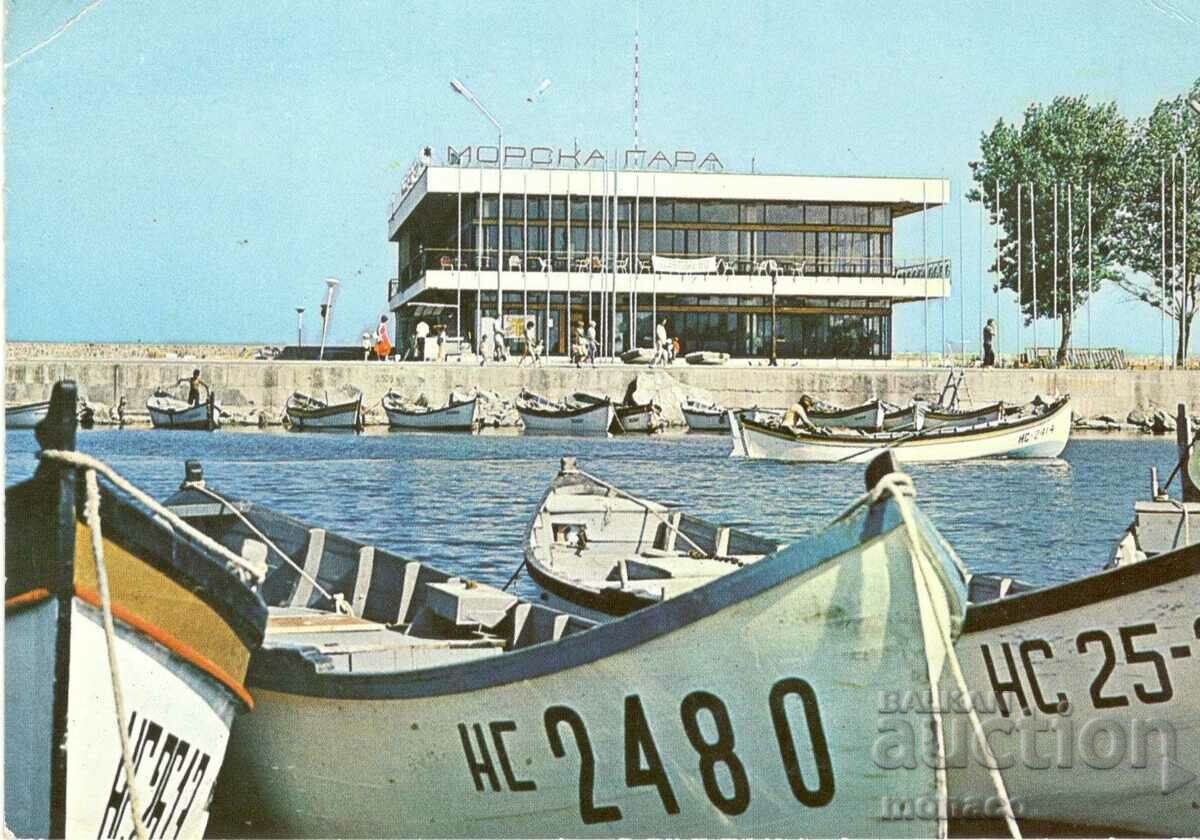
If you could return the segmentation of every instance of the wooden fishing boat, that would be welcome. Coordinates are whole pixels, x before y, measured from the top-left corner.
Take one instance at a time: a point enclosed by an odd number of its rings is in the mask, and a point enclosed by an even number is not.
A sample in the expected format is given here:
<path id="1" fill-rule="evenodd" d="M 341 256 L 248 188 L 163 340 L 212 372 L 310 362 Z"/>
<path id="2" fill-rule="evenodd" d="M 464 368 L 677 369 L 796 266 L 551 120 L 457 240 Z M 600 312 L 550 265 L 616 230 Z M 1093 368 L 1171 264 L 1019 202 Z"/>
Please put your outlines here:
<path id="1" fill-rule="evenodd" d="M 616 419 L 621 431 L 625 433 L 655 433 L 664 430 L 667 424 L 658 407 L 654 402 L 643 404 L 630 404 L 615 406 Z"/>
<path id="2" fill-rule="evenodd" d="M 445 407 L 433 408 L 406 404 L 398 393 L 388 391 L 381 400 L 391 428 L 448 431 L 470 431 L 478 426 L 478 396 L 464 401 L 455 401 L 452 396 Z"/>
<path id="3" fill-rule="evenodd" d="M 884 418 L 884 406 L 879 400 L 873 400 L 862 404 L 846 408 L 828 407 L 830 408 L 814 407 L 806 412 L 812 425 L 818 428 L 836 427 L 853 429 L 876 430 L 880 429 Z"/>
<path id="4" fill-rule="evenodd" d="M 48 417 L 37 429 L 42 458 L 33 478 L 6 489 L 5 674 L 5 829 L 23 837 L 132 836 L 139 821 L 146 837 L 203 837 L 213 786 L 224 759 L 233 717 L 253 704 L 243 682 L 252 653 L 262 641 L 268 609 L 251 588 L 264 569 L 209 541 L 96 460 L 75 452 L 76 390 L 72 381 L 55 385 Z"/>
<path id="5" fill-rule="evenodd" d="M 782 544 L 727 527 L 715 525 L 676 508 L 629 494 L 578 468 L 573 459 L 565 461 L 530 520 L 523 546 L 525 567 L 550 606 L 602 621 L 633 612 L 695 588 L 753 562 L 777 550 Z"/>
<path id="6" fill-rule="evenodd" d="M 928 692 L 947 658 L 950 629 L 962 616 L 964 591 L 954 558 L 893 475 L 820 534 L 677 597 L 600 626 L 326 532 L 253 504 L 175 496 L 169 505 L 195 508 L 195 523 L 226 545 L 268 540 L 291 558 L 284 564 L 272 553 L 264 593 L 273 607 L 264 647 L 251 664 L 249 683 L 257 711 L 238 722 L 224 780 L 283 836 L 700 836 L 718 829 L 724 836 L 765 836 L 802 824 L 807 835 L 938 835 L 945 827 L 938 818 L 889 822 L 880 812 L 880 796 L 935 803 L 944 793 L 944 774 L 924 764 L 881 771 L 873 759 L 879 711 L 862 699 L 896 691 Z M 924 733 L 940 719 L 920 711 L 903 711 L 894 718 Z"/>
<path id="7" fill-rule="evenodd" d="M 633 365 L 649 365 L 653 360 L 656 352 L 651 348 L 633 348 L 622 353 L 619 357 L 623 363 Z"/>
<path id="8" fill-rule="evenodd" d="M 613 404 L 607 400 L 570 406 L 552 401 L 524 389 L 515 404 L 526 433 L 537 434 L 581 435 L 608 435 L 615 424 L 615 410 Z"/>
<path id="9" fill-rule="evenodd" d="M 726 410 L 714 404 L 705 404 L 690 400 L 686 400 L 680 406 L 689 431 L 694 432 L 728 432 L 730 428 Z"/>
<path id="10" fill-rule="evenodd" d="M 221 411 L 210 390 L 207 401 L 194 405 L 161 392 L 156 392 L 146 403 L 153 428 L 212 431 L 219 427 Z"/>
<path id="11" fill-rule="evenodd" d="M 328 402 L 297 391 L 290 396 L 285 405 L 285 418 L 289 427 L 295 431 L 360 430 L 364 427 L 361 404 L 363 394 L 355 390 L 351 398 L 339 403 Z"/>
<path id="12" fill-rule="evenodd" d="M 997 402 L 974 409 L 964 410 L 947 410 L 935 407 L 924 407 L 923 412 L 923 429 L 930 429 L 948 427 L 959 428 L 968 427 L 980 424 L 996 422 L 1006 416 L 1004 402 Z"/>
<path id="13" fill-rule="evenodd" d="M 792 428 L 772 421 L 763 422 L 735 412 L 731 413 L 732 456 L 804 462 L 867 462 L 883 452 L 893 452 L 900 462 L 950 461 L 980 458 L 1056 458 L 1066 446 L 1071 430 L 1070 398 L 1064 396 L 1049 404 L 1032 403 L 1027 407 L 1028 413 L 966 428 L 939 428 L 917 432 L 847 433 Z"/>
<path id="14" fill-rule="evenodd" d="M 728 353 L 713 351 L 695 351 L 690 353 L 685 354 L 684 359 L 688 364 L 695 365 L 705 365 L 709 366 L 724 365 L 731 358 Z"/>
<path id="15" fill-rule="evenodd" d="M 915 403 L 908 406 L 885 411 L 881 422 L 875 431 L 920 431 L 924 426 L 924 409 Z"/>
<path id="16" fill-rule="evenodd" d="M 31 429 L 47 416 L 50 405 L 49 401 L 32 403 L 12 406 L 7 406 L 5 410 L 6 421 L 5 426 L 9 429 Z"/>

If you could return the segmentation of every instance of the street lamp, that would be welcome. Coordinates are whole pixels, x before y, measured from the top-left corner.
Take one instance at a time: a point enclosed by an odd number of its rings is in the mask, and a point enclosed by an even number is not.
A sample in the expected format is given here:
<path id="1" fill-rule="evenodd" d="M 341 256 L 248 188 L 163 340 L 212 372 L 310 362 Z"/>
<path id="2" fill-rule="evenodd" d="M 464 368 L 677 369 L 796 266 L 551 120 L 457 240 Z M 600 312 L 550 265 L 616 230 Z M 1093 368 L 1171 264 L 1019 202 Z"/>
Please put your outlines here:
<path id="1" fill-rule="evenodd" d="M 298 316 L 298 347 L 303 347 L 303 314 L 305 311 L 305 307 L 296 307 L 296 311 Z"/>
<path id="2" fill-rule="evenodd" d="M 331 316 L 333 301 L 337 287 L 340 283 L 337 279 L 330 277 L 325 280 L 327 287 L 326 301 L 321 306 L 322 331 L 321 344 L 319 354 L 319 360 L 323 360 L 323 355 L 325 347 L 328 323 Z"/>
<path id="3" fill-rule="evenodd" d="M 504 159 L 503 128 L 479 100 L 455 77 L 449 81 L 452 89 L 472 103 L 495 127 L 498 133 L 498 169 L 499 173 L 498 194 L 498 242 L 497 265 L 497 293 L 498 321 L 503 322 L 503 300 L 502 277 L 504 250 L 504 202 L 503 179 Z M 480 301 L 476 301 L 476 337 L 480 331 Z M 478 243 L 479 253 L 482 253 L 483 243 Z"/>

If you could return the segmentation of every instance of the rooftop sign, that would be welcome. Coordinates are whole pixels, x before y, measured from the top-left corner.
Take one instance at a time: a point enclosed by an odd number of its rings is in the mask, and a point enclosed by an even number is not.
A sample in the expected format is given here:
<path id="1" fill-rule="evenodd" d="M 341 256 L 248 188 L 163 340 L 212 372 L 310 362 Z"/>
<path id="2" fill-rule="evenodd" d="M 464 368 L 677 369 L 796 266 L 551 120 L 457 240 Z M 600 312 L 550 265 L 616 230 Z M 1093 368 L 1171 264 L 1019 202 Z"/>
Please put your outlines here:
<path id="1" fill-rule="evenodd" d="M 708 152 L 702 157 L 694 150 L 662 150 L 626 149 L 610 153 L 594 148 L 588 152 L 577 147 L 569 151 L 560 147 L 538 146 L 530 147 L 505 145 L 502 150 L 496 145 L 469 145 L 458 149 L 447 145 L 446 161 L 451 165 L 464 166 L 501 166 L 508 167 L 592 169 L 596 168 L 655 169 L 674 171 L 694 171 L 706 169 L 710 171 L 724 171 L 724 165 L 716 153 Z"/>

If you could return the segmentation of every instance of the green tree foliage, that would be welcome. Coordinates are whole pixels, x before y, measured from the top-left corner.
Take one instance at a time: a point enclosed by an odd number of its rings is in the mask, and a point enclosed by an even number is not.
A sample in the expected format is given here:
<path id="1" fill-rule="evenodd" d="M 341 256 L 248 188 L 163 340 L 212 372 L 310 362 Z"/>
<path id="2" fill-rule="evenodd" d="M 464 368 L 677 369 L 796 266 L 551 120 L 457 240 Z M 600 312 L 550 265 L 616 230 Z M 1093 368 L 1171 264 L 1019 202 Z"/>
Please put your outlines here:
<path id="1" fill-rule="evenodd" d="M 1142 301 L 1166 313 L 1176 323 L 1175 357 L 1181 365 L 1186 356 L 1193 318 L 1200 309 L 1200 206 L 1200 189 L 1200 116 L 1187 103 L 1188 98 L 1200 104 L 1200 79 L 1196 80 L 1189 93 L 1157 103 L 1149 117 L 1135 121 L 1130 159 L 1124 178 L 1123 210 L 1117 224 L 1117 257 L 1131 272 L 1116 279 L 1119 285 Z M 1188 163 L 1187 199 L 1185 203 L 1183 165 L 1185 156 Z M 1186 231 L 1187 266 L 1184 265 L 1184 204 L 1187 208 Z"/>
<path id="2" fill-rule="evenodd" d="M 1073 315 L 1103 280 L 1117 278 L 1117 222 L 1123 192 L 1112 185 L 1123 184 L 1130 151 L 1130 128 L 1113 103 L 1092 105 L 1083 97 L 1058 97 L 1046 107 L 1037 102 L 1026 109 L 1021 126 L 1000 121 L 981 137 L 981 160 L 970 163 L 976 187 L 967 194 L 968 200 L 981 201 L 1005 232 L 997 261 L 991 268 L 1003 287 L 1019 292 L 1021 309 L 1028 325 L 1035 319 L 1061 317 L 1062 332 L 1056 360 L 1063 364 L 1072 334 Z M 1092 184 L 1092 273 L 1088 277 L 1087 218 L 1087 185 Z M 1018 289 L 1018 184 L 1020 188 L 1020 285 Z M 1054 192 L 1058 192 L 1058 250 L 1055 246 Z M 1068 227 L 1067 198 L 1068 186 L 1071 193 L 1071 223 Z M 1053 283 L 1057 261 L 1058 284 Z"/>

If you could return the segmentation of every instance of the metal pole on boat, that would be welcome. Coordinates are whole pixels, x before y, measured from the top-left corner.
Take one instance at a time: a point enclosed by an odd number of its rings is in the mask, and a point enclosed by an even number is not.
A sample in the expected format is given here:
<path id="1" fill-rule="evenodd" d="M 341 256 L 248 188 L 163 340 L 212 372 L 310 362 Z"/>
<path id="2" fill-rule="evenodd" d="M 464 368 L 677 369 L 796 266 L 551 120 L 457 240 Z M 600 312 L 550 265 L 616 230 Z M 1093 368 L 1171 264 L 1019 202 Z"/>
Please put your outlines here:
<path id="1" fill-rule="evenodd" d="M 305 307 L 296 307 L 296 311 L 298 316 L 298 347 L 303 347 L 303 314 L 305 311 Z"/>
<path id="2" fill-rule="evenodd" d="M 326 300 L 321 309 L 322 319 L 322 333 L 321 344 L 319 354 L 319 360 L 323 360 L 323 355 L 326 343 L 327 329 L 332 312 L 332 308 L 335 291 L 339 283 L 337 279 L 330 277 L 325 280 L 327 287 Z"/>

